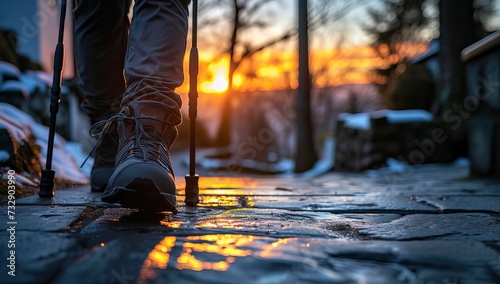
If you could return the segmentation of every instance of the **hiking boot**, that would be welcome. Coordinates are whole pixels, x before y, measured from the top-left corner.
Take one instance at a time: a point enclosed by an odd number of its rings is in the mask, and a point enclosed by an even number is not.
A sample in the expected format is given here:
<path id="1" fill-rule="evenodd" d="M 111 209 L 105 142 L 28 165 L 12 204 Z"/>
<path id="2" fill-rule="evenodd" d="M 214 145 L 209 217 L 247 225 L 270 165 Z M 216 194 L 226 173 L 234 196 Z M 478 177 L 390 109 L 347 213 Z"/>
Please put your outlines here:
<path id="1" fill-rule="evenodd" d="M 107 186 L 108 182 L 114 171 L 117 151 L 118 149 L 118 140 L 116 128 L 102 135 L 104 135 L 101 142 L 97 147 L 95 151 L 94 158 L 94 163 L 91 172 L 90 180 L 92 192 L 103 192 Z"/>
<path id="2" fill-rule="evenodd" d="M 120 114 L 109 119 L 118 121 L 119 148 L 116 160 L 116 166 L 102 197 L 102 201 L 110 203 L 119 203 L 124 207 L 143 209 L 156 212 L 163 211 L 175 211 L 176 195 L 176 190 L 173 171 L 168 150 L 177 135 L 177 130 L 174 124 L 168 122 L 169 112 L 164 110 L 162 104 L 152 101 L 131 102 Z"/>

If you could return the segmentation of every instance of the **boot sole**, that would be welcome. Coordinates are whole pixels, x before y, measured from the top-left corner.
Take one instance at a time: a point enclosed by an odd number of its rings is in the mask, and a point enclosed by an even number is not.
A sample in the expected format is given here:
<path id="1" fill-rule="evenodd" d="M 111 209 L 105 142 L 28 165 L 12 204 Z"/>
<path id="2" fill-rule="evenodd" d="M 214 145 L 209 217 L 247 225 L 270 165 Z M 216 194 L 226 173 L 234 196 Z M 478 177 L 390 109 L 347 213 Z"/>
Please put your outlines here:
<path id="1" fill-rule="evenodd" d="M 151 183 L 149 180 L 143 181 L 145 180 L 137 181 L 137 180 L 128 185 L 133 185 L 134 188 L 121 187 L 119 186 L 107 190 L 101 199 L 103 202 L 112 203 L 118 203 L 127 208 L 141 209 L 146 211 L 157 212 L 169 211 L 175 213 L 177 212 L 175 205 L 176 196 L 171 194 L 160 192 L 155 186 L 151 187 Z M 135 189 L 139 186 L 140 189 Z"/>

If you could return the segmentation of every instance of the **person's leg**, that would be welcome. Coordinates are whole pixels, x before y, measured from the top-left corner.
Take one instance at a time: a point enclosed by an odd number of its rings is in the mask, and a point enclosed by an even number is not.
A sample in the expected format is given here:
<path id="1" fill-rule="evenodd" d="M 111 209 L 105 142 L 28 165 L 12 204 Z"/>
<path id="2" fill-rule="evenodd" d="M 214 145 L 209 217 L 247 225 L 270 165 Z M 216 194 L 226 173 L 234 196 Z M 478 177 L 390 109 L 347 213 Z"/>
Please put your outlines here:
<path id="1" fill-rule="evenodd" d="M 88 114 L 93 123 L 109 118 L 120 111 L 120 105 L 125 89 L 125 81 L 123 73 L 129 26 L 128 13 L 130 5 L 130 0 L 115 0 L 111 1 L 89 0 L 78 0 L 74 12 L 75 22 L 74 33 L 75 47 L 79 76 L 79 87 L 85 96 L 85 100 L 82 105 L 84 112 Z"/>
<path id="2" fill-rule="evenodd" d="M 175 0 L 137 0 L 134 9 L 134 16 L 130 30 L 129 45 L 126 58 L 125 71 L 128 86 L 121 105 L 125 107 L 132 102 L 150 100 L 158 102 L 170 113 L 169 122 L 177 125 L 181 122 L 180 107 L 182 102 L 179 96 L 173 91 L 183 83 L 183 59 L 186 47 L 186 38 L 188 26 L 188 12 L 187 5 L 189 1 Z"/>
<path id="3" fill-rule="evenodd" d="M 176 192 L 173 171 L 170 161 L 168 150 L 177 136 L 176 126 L 181 122 L 181 100 L 174 90 L 183 83 L 183 58 L 185 53 L 188 24 L 188 1 L 172 0 L 136 0 L 130 32 L 125 68 L 125 73 L 128 85 L 122 103 L 122 112 L 117 118 L 120 144 L 115 171 L 103 196 L 102 201 L 113 203 L 120 203 L 125 206 L 160 211 L 175 211 L 175 196 Z"/>
<path id="4" fill-rule="evenodd" d="M 92 124 L 109 118 L 120 111 L 120 105 L 125 89 L 125 81 L 123 73 L 129 26 L 129 21 L 127 16 L 130 6 L 130 0 L 113 0 L 109 1 L 91 0 L 77 0 L 74 11 L 75 23 L 74 31 L 75 37 L 75 49 L 78 62 L 79 82 L 79 87 L 85 97 L 82 108 L 88 115 Z M 95 152 L 94 159 L 94 164 L 91 175 L 91 185 L 92 191 L 103 191 L 107 185 L 108 181 L 114 170 L 115 161 L 118 145 L 116 130 L 114 134 L 110 132 L 105 136 Z"/>

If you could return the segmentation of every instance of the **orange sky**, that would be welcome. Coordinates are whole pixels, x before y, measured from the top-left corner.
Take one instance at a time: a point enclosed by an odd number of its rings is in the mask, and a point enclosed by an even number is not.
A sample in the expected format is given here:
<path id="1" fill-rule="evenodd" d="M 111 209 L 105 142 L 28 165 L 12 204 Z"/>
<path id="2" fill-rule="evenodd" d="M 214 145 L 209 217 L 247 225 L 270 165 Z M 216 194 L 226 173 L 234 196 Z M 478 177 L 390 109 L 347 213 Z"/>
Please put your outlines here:
<path id="1" fill-rule="evenodd" d="M 367 46 L 351 47 L 334 50 L 316 50 L 311 52 L 310 59 L 310 67 L 315 85 L 322 87 L 335 85 L 371 83 L 373 79 L 369 74 L 371 69 L 383 66 L 387 63 L 376 57 L 373 49 Z M 257 54 L 250 60 L 246 60 L 240 65 L 235 74 L 234 81 L 235 89 L 240 91 L 261 90 L 271 90 L 293 88 L 297 88 L 297 55 L 295 51 L 264 51 Z M 228 65 L 229 59 L 226 55 L 216 59 L 214 55 L 200 51 L 200 62 L 199 91 L 205 93 L 223 93 L 227 88 Z M 411 56 L 424 52 L 427 48 L 426 44 L 406 44 L 401 46 L 402 53 Z M 187 70 L 188 59 L 186 55 L 185 61 L 186 79 L 183 86 L 177 91 L 181 93 L 187 93 L 189 80 Z M 397 62 L 398 58 L 394 57 L 391 61 Z"/>

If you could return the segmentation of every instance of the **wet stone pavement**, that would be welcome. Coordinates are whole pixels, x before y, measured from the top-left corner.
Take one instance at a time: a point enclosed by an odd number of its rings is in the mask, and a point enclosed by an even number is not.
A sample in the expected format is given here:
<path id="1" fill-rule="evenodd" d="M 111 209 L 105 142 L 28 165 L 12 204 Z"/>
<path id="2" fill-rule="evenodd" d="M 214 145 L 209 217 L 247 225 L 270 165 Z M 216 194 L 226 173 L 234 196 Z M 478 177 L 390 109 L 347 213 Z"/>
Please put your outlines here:
<path id="1" fill-rule="evenodd" d="M 186 207 L 183 202 L 183 179 L 179 178 L 178 214 L 151 214 L 102 203 L 99 194 L 93 193 L 86 187 L 58 190 L 54 199 L 44 200 L 31 196 L 16 200 L 16 277 L 8 276 L 6 264 L 8 234 L 0 234 L 1 249 L 0 283 L 291 283 L 500 283 L 500 183 L 491 180 L 467 178 L 467 168 L 454 166 L 418 167 L 407 173 L 382 174 L 364 173 L 356 174 L 334 173 L 310 179 L 260 178 L 201 178 L 201 205 L 196 208 Z M 7 209 L 5 205 L 0 210 L 2 232 L 6 232 Z"/>

